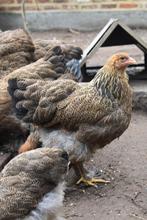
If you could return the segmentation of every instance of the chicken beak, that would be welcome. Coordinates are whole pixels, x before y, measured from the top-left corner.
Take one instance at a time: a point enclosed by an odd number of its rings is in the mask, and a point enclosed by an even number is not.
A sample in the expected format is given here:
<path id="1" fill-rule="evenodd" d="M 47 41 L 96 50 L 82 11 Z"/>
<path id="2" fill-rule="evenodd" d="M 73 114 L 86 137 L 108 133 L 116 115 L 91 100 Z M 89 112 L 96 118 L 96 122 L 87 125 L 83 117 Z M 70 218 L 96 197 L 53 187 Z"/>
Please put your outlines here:
<path id="1" fill-rule="evenodd" d="M 130 56 L 128 60 L 127 61 L 128 66 L 129 65 L 136 64 L 137 63 L 135 59 L 131 57 Z"/>

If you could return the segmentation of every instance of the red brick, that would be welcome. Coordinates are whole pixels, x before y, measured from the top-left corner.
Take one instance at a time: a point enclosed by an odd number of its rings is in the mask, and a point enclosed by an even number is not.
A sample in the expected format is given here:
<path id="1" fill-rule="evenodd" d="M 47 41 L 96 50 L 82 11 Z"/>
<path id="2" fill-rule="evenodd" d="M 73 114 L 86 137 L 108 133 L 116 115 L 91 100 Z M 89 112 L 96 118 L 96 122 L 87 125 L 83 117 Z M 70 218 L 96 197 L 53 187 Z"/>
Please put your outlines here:
<path id="1" fill-rule="evenodd" d="M 15 0 L 0 0 L 0 3 L 3 4 L 9 4 L 14 3 Z"/>
<path id="2" fill-rule="evenodd" d="M 113 0 L 89 0 L 91 1 L 89 1 L 89 2 L 93 3 L 91 2 L 98 3 L 102 3 L 106 2 L 107 3 L 109 1 L 109 2 Z"/>
<path id="3" fill-rule="evenodd" d="M 46 5 L 42 7 L 44 8 L 42 9 L 47 10 L 58 10 L 60 8 L 55 5 Z"/>
<path id="4" fill-rule="evenodd" d="M 62 4 L 62 9 L 65 10 L 74 10 L 72 9 L 77 10 L 79 9 L 79 5 L 75 5 L 67 4 Z"/>
<path id="5" fill-rule="evenodd" d="M 36 11 L 34 10 L 38 11 L 38 9 L 36 5 L 34 4 L 30 5 L 26 5 L 25 7 L 26 11 L 30 11 L 28 10 L 32 11 Z"/>
<path id="6" fill-rule="evenodd" d="M 62 8 L 63 10 L 67 10 L 68 9 L 68 5 L 66 4 L 62 4 Z"/>
<path id="7" fill-rule="evenodd" d="M 25 3 L 32 3 L 34 1 L 32 0 L 25 0 Z M 22 0 L 16 0 L 18 4 L 19 3 L 22 3 Z"/>
<path id="8" fill-rule="evenodd" d="M 5 7 L 0 6 L 0 11 L 7 11 L 7 8 Z"/>
<path id="9" fill-rule="evenodd" d="M 20 11 L 21 10 L 21 6 L 13 6 L 15 7 L 9 6 L 11 7 L 7 7 L 7 11 Z"/>
<path id="10" fill-rule="evenodd" d="M 138 4 L 134 3 L 120 3 L 119 6 L 119 8 L 126 8 L 126 9 L 130 8 L 134 8 L 138 7 Z"/>
<path id="11" fill-rule="evenodd" d="M 80 8 L 83 9 L 91 9 L 91 10 L 99 8 L 99 4 L 83 4 L 83 6 L 82 4 Z"/>
<path id="12" fill-rule="evenodd" d="M 114 3 L 110 4 L 101 4 L 101 8 L 104 9 L 110 9 L 118 7 L 117 6 L 117 4 L 112 4 Z"/>
<path id="13" fill-rule="evenodd" d="M 49 0 L 38 0 L 38 3 L 50 3 Z"/>
<path id="14" fill-rule="evenodd" d="M 54 0 L 55 3 L 64 3 L 68 2 L 68 0 Z"/>
<path id="15" fill-rule="evenodd" d="M 79 9 L 79 5 L 77 4 L 73 4 L 75 5 L 68 5 L 68 10 L 78 10 Z"/>

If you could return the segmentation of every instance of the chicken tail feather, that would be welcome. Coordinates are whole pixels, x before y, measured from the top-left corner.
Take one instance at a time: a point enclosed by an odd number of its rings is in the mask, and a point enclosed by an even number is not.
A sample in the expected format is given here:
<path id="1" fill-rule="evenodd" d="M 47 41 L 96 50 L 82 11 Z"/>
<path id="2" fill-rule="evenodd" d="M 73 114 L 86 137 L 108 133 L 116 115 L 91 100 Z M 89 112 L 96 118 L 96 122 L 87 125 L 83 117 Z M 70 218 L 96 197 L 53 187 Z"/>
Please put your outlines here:
<path id="1" fill-rule="evenodd" d="M 27 114 L 28 110 L 22 106 L 20 107 L 22 108 L 17 108 L 17 102 L 20 100 L 18 96 L 17 98 L 15 95 L 16 90 L 18 90 L 18 82 L 17 84 L 18 80 L 15 78 L 13 79 L 9 79 L 8 82 L 8 88 L 7 88 L 9 93 L 12 98 L 12 107 L 17 117 L 17 118 L 22 119 L 24 116 L 25 115 Z"/>
<path id="2" fill-rule="evenodd" d="M 71 60 L 66 63 L 66 68 L 67 66 L 68 71 L 70 71 L 70 73 L 74 76 L 75 76 L 76 79 L 80 82 L 81 82 L 83 78 L 82 75 L 81 71 L 80 64 L 79 60 L 75 59 L 73 59 Z"/>

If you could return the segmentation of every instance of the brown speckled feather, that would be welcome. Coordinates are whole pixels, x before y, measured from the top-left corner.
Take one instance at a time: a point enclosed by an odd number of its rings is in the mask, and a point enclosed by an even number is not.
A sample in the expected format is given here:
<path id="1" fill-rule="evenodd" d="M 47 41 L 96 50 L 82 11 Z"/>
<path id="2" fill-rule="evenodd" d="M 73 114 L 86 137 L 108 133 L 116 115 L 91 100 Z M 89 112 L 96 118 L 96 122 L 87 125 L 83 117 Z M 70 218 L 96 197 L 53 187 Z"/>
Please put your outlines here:
<path id="1" fill-rule="evenodd" d="M 48 148 L 43 148 L 24 153 L 18 156 L 11 160 L 5 167 L 1 173 L 0 178 L 0 220 L 13 220 L 18 218 L 22 219 L 27 216 L 29 217 L 29 213 L 34 210 L 45 194 L 53 190 L 59 183 L 63 181 L 64 174 L 66 173 L 67 167 L 67 163 L 68 163 L 65 152 L 59 149 L 53 148 L 52 149 Z"/>

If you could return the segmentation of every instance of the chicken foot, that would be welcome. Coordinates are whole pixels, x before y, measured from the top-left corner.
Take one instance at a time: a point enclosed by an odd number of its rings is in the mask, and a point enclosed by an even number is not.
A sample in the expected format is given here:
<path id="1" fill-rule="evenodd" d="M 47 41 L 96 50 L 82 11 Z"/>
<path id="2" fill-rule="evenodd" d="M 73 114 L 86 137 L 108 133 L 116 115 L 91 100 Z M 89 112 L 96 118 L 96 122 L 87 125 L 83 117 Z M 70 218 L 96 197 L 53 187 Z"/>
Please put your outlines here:
<path id="1" fill-rule="evenodd" d="M 94 177 L 90 178 L 88 175 L 88 173 L 86 169 L 84 167 L 82 163 L 77 163 L 79 164 L 74 165 L 74 168 L 77 175 L 81 177 L 80 178 L 77 182 L 76 184 L 79 185 L 81 183 L 82 183 L 86 186 L 92 186 L 97 187 L 97 184 L 101 183 L 105 184 L 110 182 L 111 181 L 107 181 L 103 179 Z"/>

